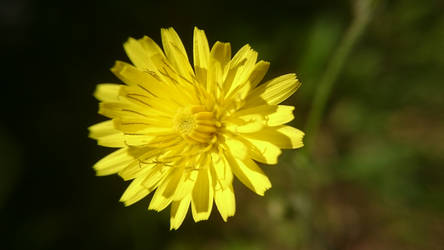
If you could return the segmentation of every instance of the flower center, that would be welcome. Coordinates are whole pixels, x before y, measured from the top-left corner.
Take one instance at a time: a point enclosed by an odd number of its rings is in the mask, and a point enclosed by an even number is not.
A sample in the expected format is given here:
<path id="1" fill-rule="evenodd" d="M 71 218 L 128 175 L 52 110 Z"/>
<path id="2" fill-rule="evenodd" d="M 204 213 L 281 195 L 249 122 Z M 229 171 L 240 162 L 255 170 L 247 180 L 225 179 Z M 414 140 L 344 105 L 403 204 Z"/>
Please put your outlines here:
<path id="1" fill-rule="evenodd" d="M 174 126 L 177 132 L 186 140 L 193 143 L 201 143 L 208 144 L 213 138 L 217 131 L 218 127 L 220 127 L 220 123 L 215 118 L 213 112 L 208 111 L 202 106 L 193 106 L 179 109 L 174 119 Z"/>

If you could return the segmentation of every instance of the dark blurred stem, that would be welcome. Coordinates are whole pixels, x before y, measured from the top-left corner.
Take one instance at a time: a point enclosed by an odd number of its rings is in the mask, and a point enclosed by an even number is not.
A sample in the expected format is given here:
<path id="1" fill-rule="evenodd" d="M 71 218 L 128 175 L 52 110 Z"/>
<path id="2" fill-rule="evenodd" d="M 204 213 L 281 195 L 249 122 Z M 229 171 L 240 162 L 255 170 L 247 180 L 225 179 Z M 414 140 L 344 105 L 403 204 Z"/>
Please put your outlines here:
<path id="1" fill-rule="evenodd" d="M 305 150 L 310 156 L 312 152 L 312 146 L 316 137 L 328 99 L 332 90 L 332 88 L 337 78 L 343 67 L 344 63 L 351 51 L 363 32 L 369 21 L 376 1 L 374 0 L 355 0 L 353 8 L 354 12 L 354 18 L 350 26 L 346 32 L 342 40 L 327 65 L 326 70 L 322 76 L 320 81 L 312 103 L 312 108 L 309 114 L 306 129 Z"/>

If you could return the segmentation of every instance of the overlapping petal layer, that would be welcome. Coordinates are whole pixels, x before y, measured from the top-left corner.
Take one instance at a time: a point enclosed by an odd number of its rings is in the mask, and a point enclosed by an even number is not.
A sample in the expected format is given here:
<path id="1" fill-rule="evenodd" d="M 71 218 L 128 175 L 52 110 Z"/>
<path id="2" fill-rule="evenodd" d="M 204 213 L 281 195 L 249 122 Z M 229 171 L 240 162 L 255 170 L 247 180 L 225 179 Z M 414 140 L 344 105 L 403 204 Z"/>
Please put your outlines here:
<path id="1" fill-rule="evenodd" d="M 94 125 L 90 127 L 90 137 L 97 140 L 100 146 L 120 148 L 94 165 L 97 175 L 119 174 L 124 180 L 132 181 L 120 199 L 126 205 L 131 205 L 154 191 L 148 208 L 160 211 L 171 205 L 171 229 L 177 229 L 182 223 L 190 207 L 194 221 L 206 220 L 210 216 L 214 202 L 224 221 L 235 213 L 235 197 L 232 183 L 234 176 L 255 193 L 262 195 L 271 187 L 271 182 L 256 163 L 276 164 L 282 148 L 292 149 L 302 147 L 303 132 L 285 124 L 293 120 L 293 106 L 279 105 L 297 90 L 300 84 L 294 74 L 287 74 L 259 84 L 269 68 L 269 62 L 257 61 L 257 53 L 247 45 L 243 47 L 232 57 L 230 43 L 216 42 L 210 50 L 204 31 L 195 28 L 193 44 L 193 67 L 190 63 L 185 48 L 176 32 L 171 28 L 161 30 L 163 51 L 149 36 L 138 39 L 131 38 L 124 44 L 124 48 L 133 65 L 118 60 L 111 70 L 124 84 L 99 84 L 94 95 L 100 101 L 99 113 L 111 119 Z"/>

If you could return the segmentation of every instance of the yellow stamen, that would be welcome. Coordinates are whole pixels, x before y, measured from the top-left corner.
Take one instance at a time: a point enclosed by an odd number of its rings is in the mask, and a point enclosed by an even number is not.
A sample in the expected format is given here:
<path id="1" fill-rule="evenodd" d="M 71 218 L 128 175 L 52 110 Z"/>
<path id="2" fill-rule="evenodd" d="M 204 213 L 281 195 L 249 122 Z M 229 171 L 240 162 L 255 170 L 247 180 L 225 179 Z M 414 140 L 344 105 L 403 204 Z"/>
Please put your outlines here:
<path id="1" fill-rule="evenodd" d="M 207 111 L 204 106 L 193 106 L 191 107 L 183 108 L 178 111 L 174 119 L 174 126 L 177 132 L 186 140 L 193 143 L 198 143 L 209 144 L 216 133 L 220 123 L 216 120 L 212 112 Z"/>

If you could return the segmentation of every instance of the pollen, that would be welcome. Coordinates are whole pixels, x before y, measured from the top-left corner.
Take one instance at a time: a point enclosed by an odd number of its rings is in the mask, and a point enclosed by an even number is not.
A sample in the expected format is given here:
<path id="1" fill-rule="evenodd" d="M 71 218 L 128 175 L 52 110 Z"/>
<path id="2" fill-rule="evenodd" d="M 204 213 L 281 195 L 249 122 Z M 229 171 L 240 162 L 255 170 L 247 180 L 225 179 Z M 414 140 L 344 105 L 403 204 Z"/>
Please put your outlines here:
<path id="1" fill-rule="evenodd" d="M 191 143 L 208 144 L 213 138 L 217 132 L 220 124 L 215 118 L 213 112 L 208 111 L 202 106 L 193 106 L 179 109 L 175 117 L 174 122 L 174 126 L 177 132 L 187 141 Z"/>

